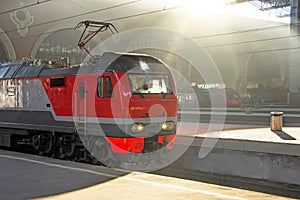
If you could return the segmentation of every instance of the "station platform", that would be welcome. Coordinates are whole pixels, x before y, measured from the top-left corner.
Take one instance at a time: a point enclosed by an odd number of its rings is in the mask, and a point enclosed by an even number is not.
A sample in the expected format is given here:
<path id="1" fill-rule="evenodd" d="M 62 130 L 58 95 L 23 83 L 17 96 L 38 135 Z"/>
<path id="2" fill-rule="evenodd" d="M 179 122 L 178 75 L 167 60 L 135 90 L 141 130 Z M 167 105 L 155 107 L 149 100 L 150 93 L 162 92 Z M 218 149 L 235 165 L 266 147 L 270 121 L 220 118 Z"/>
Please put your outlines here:
<path id="1" fill-rule="evenodd" d="M 216 124 L 179 122 L 176 143 L 174 151 L 178 148 L 185 146 L 184 154 L 170 166 L 178 173 L 183 173 L 189 177 L 184 179 L 148 173 L 134 172 L 81 163 L 60 160 L 15 152 L 0 150 L 0 179 L 5 181 L 0 181 L 0 196 L 3 200 L 26 199 L 56 200 L 63 199 L 123 199 L 123 200 L 140 198 L 145 199 L 237 199 L 290 199 L 286 197 L 300 198 L 300 127 L 283 127 L 282 131 L 271 131 L 270 127 L 232 124 Z M 201 173 L 219 175 L 222 180 L 225 176 L 229 180 L 238 179 L 238 185 L 233 186 L 224 184 L 220 185 L 214 183 L 195 181 L 195 175 Z M 244 183 L 248 178 L 257 183 L 264 181 L 263 186 L 270 185 L 275 188 L 273 193 L 267 193 L 259 188 L 252 190 L 245 189 Z"/>
<path id="2" fill-rule="evenodd" d="M 200 123 L 198 124 L 186 122 L 179 122 L 178 127 L 178 134 L 179 138 L 186 136 L 194 137 L 194 145 L 195 145 L 205 138 L 208 139 L 219 139 L 223 141 L 232 142 L 238 145 L 229 145 L 232 147 L 229 149 L 244 150 L 251 150 L 251 148 L 247 148 L 246 144 L 257 144 L 252 150 L 259 152 L 273 153 L 287 155 L 291 155 L 300 156 L 300 127 L 283 127 L 281 131 L 272 131 L 270 127 L 262 126 L 248 125 L 226 124 L 214 124 Z"/>
<path id="3" fill-rule="evenodd" d="M 273 143 L 292 144 L 296 144 L 300 145 L 300 127 L 286 127 L 281 130 L 283 131 L 273 131 L 268 127 L 263 128 L 259 127 L 261 128 L 250 128 L 246 129 L 230 130 L 225 130 L 219 133 L 218 137 L 224 139 L 246 140 L 253 141 L 268 142 Z M 207 133 L 206 134 L 202 134 L 202 136 L 207 137 L 212 137 L 211 134 Z"/>
<path id="4" fill-rule="evenodd" d="M 183 145 L 190 141 L 190 147 L 180 159 L 178 167 L 187 170 L 209 173 L 248 178 L 277 182 L 281 184 L 288 184 L 297 185 L 297 190 L 299 190 L 300 180 L 300 127 L 283 127 L 282 131 L 271 131 L 270 127 L 262 126 L 236 125 L 224 124 L 226 125 L 214 124 L 197 124 L 180 122 L 178 128 L 178 143 Z M 193 140 L 190 139 L 192 136 Z"/>
<path id="5" fill-rule="evenodd" d="M 249 199 L 290 199 L 285 197 L 243 189 L 235 188 L 189 180 L 139 172 L 128 172 L 120 170 L 93 165 L 66 161 L 2 150 L 0 150 L 0 168 L 1 172 L 0 193 L 2 200 L 29 199 L 53 200 L 66 199 L 78 200 L 85 199 L 104 199 L 109 200 L 120 199 L 124 200 L 133 199 L 164 199 L 168 200 L 179 199 L 215 199 L 213 200 L 226 199 L 240 200 Z"/>

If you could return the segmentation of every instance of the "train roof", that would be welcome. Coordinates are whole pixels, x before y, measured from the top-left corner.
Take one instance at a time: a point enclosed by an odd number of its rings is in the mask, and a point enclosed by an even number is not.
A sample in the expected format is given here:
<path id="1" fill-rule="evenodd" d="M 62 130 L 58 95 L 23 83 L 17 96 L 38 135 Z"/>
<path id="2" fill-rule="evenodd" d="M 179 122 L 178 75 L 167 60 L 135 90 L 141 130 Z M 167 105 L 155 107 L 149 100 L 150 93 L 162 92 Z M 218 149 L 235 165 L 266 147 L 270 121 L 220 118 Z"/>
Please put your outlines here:
<path id="1" fill-rule="evenodd" d="M 109 71 L 126 72 L 134 68 L 137 62 L 143 61 L 147 63 L 162 63 L 160 60 L 153 57 L 145 54 L 127 53 L 109 52 L 105 52 L 97 60 L 97 57 L 93 63 L 87 63 L 83 65 L 79 65 L 66 68 L 59 64 L 54 62 L 50 62 L 20 61 L 8 62 L 0 64 L 0 79 L 26 78 L 30 78 L 52 76 L 61 76 L 81 74 L 102 73 L 105 71 Z M 167 67 L 165 68 L 160 66 L 156 67 L 156 71 L 164 71 L 165 73 Z"/>

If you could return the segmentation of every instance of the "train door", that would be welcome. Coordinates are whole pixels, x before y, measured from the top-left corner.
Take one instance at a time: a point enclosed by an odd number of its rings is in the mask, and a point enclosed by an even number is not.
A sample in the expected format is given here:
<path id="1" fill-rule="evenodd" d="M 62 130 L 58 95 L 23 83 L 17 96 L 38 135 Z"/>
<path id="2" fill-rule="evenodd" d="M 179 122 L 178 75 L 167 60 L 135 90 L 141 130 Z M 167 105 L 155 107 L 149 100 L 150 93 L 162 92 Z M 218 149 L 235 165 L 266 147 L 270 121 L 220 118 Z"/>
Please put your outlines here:
<path id="1" fill-rule="evenodd" d="M 101 76 L 98 77 L 97 82 L 97 95 L 96 99 L 97 103 L 97 110 L 99 110 L 101 112 L 97 114 L 101 116 L 99 117 L 112 117 L 111 106 L 111 102 L 113 98 L 114 94 L 113 93 L 113 83 L 111 73 L 107 74 L 106 73 Z"/>
<path id="2" fill-rule="evenodd" d="M 78 83 L 77 87 L 76 85 L 75 97 L 75 101 L 73 107 L 75 118 L 76 119 L 75 123 L 77 131 L 80 134 L 82 134 L 86 135 L 87 115 L 87 98 L 86 81 L 84 80 L 79 80 Z"/>

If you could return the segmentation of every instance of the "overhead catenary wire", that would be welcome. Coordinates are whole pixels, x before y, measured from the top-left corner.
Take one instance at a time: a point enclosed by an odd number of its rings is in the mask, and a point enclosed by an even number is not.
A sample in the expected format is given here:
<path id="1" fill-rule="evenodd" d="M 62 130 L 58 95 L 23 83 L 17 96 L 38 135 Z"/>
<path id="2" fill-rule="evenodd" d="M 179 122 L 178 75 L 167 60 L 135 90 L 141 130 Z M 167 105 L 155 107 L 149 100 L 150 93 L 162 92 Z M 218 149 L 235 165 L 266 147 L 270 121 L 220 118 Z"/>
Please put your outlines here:
<path id="1" fill-rule="evenodd" d="M 300 37 L 300 34 L 296 34 L 298 35 L 287 36 L 283 36 L 270 38 L 259 39 L 255 40 L 251 40 L 239 42 L 228 43 L 222 44 L 212 45 L 202 46 L 205 48 L 212 48 L 223 47 L 237 45 L 247 44 L 251 43 L 264 42 L 276 40 L 290 39 L 293 38 Z"/>
<path id="2" fill-rule="evenodd" d="M 192 39 L 198 39 L 210 37 L 224 36 L 226 35 L 239 34 L 252 32 L 270 30 L 270 29 L 285 28 L 291 25 L 287 24 L 276 26 L 275 26 L 251 29 L 244 30 L 224 33 L 206 35 L 202 36 L 198 36 L 190 37 Z M 49 21 L 42 23 L 29 26 L 28 28 L 44 25 L 61 21 L 73 18 L 91 14 L 94 13 L 111 9 L 127 5 L 141 1 L 142 0 L 137 0 L 125 3 L 116 5 L 109 7 L 97 10 L 79 14 L 59 19 Z M 104 22 L 115 21 L 120 20 L 137 17 L 160 12 L 165 11 L 171 10 L 179 8 L 180 7 L 173 7 L 169 8 L 165 8 L 152 11 L 146 12 L 120 17 L 108 19 L 104 20 Z M 32 37 L 38 35 L 48 34 L 52 32 L 47 32 L 45 33 L 41 33 L 24 37 L 19 37 L 14 39 L 16 39 L 30 37 Z M 17 31 L 17 29 L 12 29 L 14 30 L 10 30 L 3 32 L 5 33 L 14 32 L 12 31 Z M 299 23 L 294 25 L 294 26 L 299 25 Z"/>
<path id="3" fill-rule="evenodd" d="M 300 46 L 295 46 L 297 47 L 293 47 L 279 48 L 275 49 L 259 50 L 248 51 L 237 53 L 234 55 L 250 54 L 266 53 L 274 52 L 283 51 L 298 50 L 300 50 Z"/>
<path id="4" fill-rule="evenodd" d="M 107 22 L 120 20 L 127 19 L 139 16 L 147 15 L 156 13 L 163 12 L 174 9 L 179 8 L 177 7 L 169 7 L 171 8 L 167 8 L 155 10 L 147 12 L 140 13 L 131 15 L 127 15 L 122 17 L 107 19 L 103 20 L 103 22 Z M 34 37 L 41 35 L 45 35 L 50 34 L 56 32 L 57 32 L 57 30 L 55 31 L 51 31 L 40 33 L 30 35 L 23 37 L 19 37 L 11 39 L 14 40 L 27 38 Z M 70 28 L 66 28 L 62 30 L 74 30 L 74 27 Z M 5 33 L 7 33 L 6 31 Z"/>
<path id="5" fill-rule="evenodd" d="M 26 5 L 16 8 L 8 10 L 1 12 L 0 11 L 0 15 L 6 14 L 12 12 L 22 9 L 35 6 L 45 3 L 52 1 L 50 0 L 44 0 L 42 1 L 38 1 L 35 3 L 30 4 Z"/>
<path id="6" fill-rule="evenodd" d="M 100 12 L 112 9 L 125 6 L 136 3 L 141 1 L 143 0 L 135 0 L 128 2 L 111 6 L 104 8 L 99 9 L 87 12 L 74 15 L 66 17 L 60 18 L 61 19 L 56 19 L 41 23 L 37 24 L 33 24 L 33 25 L 27 27 L 30 28 L 45 25 L 62 21 L 75 18 L 77 17 L 81 17 L 86 15 L 90 15 L 91 14 Z M 13 29 L 11 30 L 5 31 L 6 34 L 12 32 L 19 30 L 17 29 Z M 38 35 L 40 35 L 39 33 Z M 22 38 L 24 38 L 23 36 Z"/>
<path id="7" fill-rule="evenodd" d="M 199 36 L 194 36 L 190 38 L 194 39 L 198 39 L 212 37 L 216 37 L 228 35 L 239 34 L 249 33 L 254 32 L 270 30 L 279 28 L 284 28 L 296 26 L 299 26 L 300 23 L 296 23 L 291 25 L 289 24 L 284 24 L 273 26 L 263 27 L 259 28 L 249 29 L 237 31 L 235 31 L 223 33 L 212 34 Z"/>
<path id="8" fill-rule="evenodd" d="M 137 17 L 146 15 L 153 14 L 161 12 L 168 11 L 180 8 L 181 7 L 175 6 L 177 7 L 173 7 L 167 8 L 165 7 L 161 9 L 151 11 L 147 12 L 140 13 L 126 16 L 122 17 L 119 17 L 106 20 L 104 21 L 114 21 L 126 19 Z"/>

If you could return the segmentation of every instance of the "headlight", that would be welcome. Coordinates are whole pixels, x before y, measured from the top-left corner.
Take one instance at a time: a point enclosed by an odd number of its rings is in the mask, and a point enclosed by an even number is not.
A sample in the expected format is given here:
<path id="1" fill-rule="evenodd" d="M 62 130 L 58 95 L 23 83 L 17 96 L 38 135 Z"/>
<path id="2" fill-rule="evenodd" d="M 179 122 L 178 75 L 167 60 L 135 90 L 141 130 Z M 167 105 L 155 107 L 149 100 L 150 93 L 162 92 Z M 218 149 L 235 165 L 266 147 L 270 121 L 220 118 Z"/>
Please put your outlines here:
<path id="1" fill-rule="evenodd" d="M 175 122 L 171 121 L 168 121 L 163 123 L 161 128 L 163 129 L 161 130 L 168 131 L 173 130 L 174 129 L 176 125 Z"/>
<path id="2" fill-rule="evenodd" d="M 145 127 L 143 123 L 134 123 L 133 125 L 132 123 L 131 130 L 133 133 L 139 133 L 143 131 L 144 131 L 144 130 Z"/>

